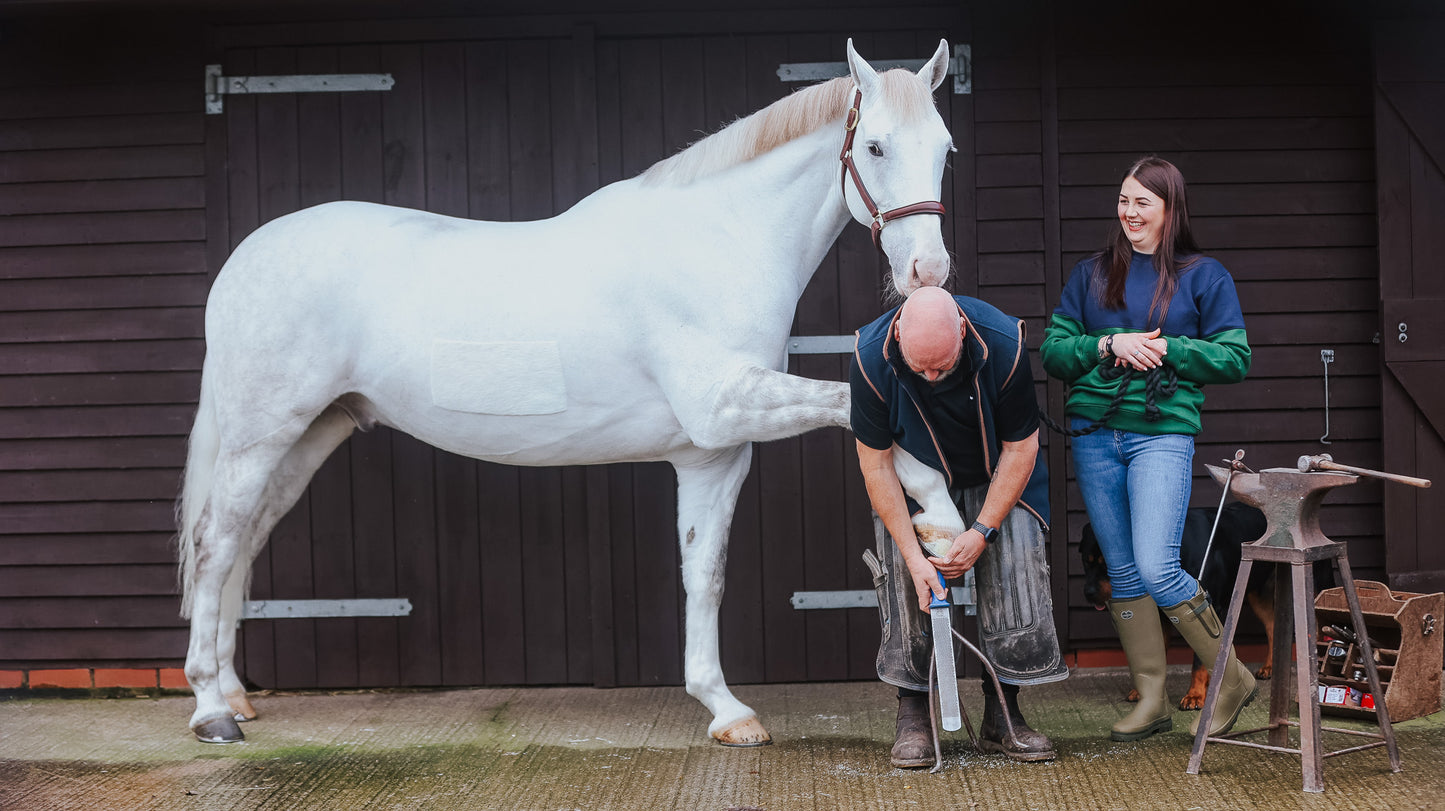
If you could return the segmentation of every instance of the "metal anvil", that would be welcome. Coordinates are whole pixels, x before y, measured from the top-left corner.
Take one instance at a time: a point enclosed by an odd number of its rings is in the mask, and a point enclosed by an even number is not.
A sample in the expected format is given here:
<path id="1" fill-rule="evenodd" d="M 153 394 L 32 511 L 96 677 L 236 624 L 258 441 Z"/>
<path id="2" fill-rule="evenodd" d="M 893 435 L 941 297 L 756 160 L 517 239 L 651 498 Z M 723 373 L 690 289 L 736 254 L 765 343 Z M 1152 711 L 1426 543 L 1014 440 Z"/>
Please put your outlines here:
<path id="1" fill-rule="evenodd" d="M 1291 468 L 1269 468 L 1256 473 L 1234 472 L 1230 479 L 1230 469 L 1213 465 L 1205 465 L 1212 477 L 1223 487 L 1227 480 L 1230 491 L 1242 501 L 1260 509 L 1267 518 L 1267 532 L 1255 544 L 1263 546 L 1304 549 L 1336 543 L 1323 534 L 1319 525 L 1319 506 L 1329 490 L 1339 486 L 1355 484 L 1359 475 L 1329 471 L 1302 472 Z"/>

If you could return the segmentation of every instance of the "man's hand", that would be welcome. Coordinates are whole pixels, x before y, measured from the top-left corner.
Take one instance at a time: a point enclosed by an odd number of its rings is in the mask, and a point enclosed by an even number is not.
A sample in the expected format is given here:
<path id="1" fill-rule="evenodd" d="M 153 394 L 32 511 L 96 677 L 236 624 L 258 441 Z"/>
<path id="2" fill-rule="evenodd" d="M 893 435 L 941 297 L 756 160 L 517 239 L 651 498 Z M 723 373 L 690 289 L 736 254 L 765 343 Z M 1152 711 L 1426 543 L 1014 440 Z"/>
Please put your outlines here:
<path id="1" fill-rule="evenodd" d="M 920 609 L 927 613 L 933 594 L 941 598 L 946 597 L 946 590 L 939 580 L 938 571 L 930 561 L 921 555 L 911 555 L 905 558 L 919 601 Z"/>
<path id="2" fill-rule="evenodd" d="M 987 544 L 983 535 L 975 530 L 969 529 L 954 539 L 949 551 L 944 557 L 928 557 L 928 562 L 932 564 L 949 579 L 960 577 L 973 567 L 984 550 Z"/>

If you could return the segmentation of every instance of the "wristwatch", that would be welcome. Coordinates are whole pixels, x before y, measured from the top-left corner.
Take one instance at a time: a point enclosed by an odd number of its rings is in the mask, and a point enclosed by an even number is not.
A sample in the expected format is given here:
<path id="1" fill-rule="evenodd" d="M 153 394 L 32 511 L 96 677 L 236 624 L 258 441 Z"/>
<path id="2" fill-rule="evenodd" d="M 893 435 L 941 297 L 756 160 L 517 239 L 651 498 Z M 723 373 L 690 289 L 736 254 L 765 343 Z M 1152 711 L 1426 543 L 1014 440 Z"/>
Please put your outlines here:
<path id="1" fill-rule="evenodd" d="M 989 527 L 977 521 L 972 525 L 971 529 L 980 533 L 988 544 L 992 544 L 996 542 L 1000 534 L 999 528 Z"/>

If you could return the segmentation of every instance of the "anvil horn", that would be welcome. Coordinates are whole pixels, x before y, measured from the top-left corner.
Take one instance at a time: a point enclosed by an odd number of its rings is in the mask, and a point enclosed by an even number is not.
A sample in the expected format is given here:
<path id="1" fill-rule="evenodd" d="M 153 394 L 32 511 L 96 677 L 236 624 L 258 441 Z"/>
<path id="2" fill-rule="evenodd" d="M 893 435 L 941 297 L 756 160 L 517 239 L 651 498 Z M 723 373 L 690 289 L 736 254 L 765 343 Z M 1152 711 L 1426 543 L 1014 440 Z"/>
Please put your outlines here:
<path id="1" fill-rule="evenodd" d="M 1263 487 L 1258 473 L 1248 473 L 1235 471 L 1230 479 L 1230 469 L 1206 463 L 1206 468 L 1216 483 L 1223 487 L 1228 481 L 1230 492 L 1241 501 L 1256 507 L 1263 508 Z"/>

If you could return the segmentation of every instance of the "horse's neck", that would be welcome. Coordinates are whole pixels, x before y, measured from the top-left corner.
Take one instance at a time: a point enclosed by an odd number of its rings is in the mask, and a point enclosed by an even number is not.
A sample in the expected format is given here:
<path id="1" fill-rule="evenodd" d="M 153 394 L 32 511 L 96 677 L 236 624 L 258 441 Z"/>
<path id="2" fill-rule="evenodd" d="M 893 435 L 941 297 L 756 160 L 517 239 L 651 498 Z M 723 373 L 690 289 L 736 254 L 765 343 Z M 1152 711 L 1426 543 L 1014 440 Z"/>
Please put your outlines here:
<path id="1" fill-rule="evenodd" d="M 728 201 L 733 215 L 742 221 L 749 238 L 764 243 L 752 254 L 770 257 L 778 265 L 765 271 L 774 279 L 786 274 L 795 280 L 794 303 L 850 218 L 839 189 L 840 165 L 837 156 L 842 136 L 841 124 L 803 136 L 709 182 L 718 184 L 717 192 Z"/>

